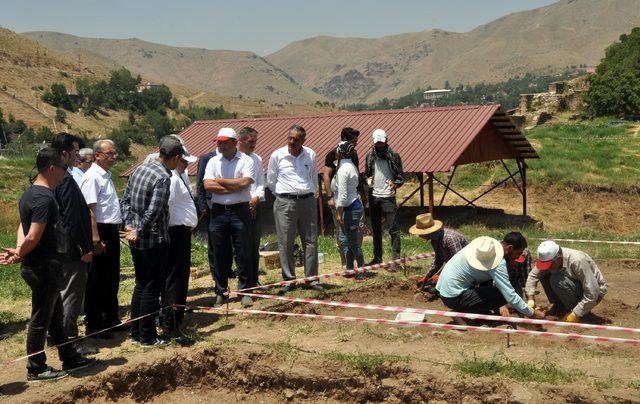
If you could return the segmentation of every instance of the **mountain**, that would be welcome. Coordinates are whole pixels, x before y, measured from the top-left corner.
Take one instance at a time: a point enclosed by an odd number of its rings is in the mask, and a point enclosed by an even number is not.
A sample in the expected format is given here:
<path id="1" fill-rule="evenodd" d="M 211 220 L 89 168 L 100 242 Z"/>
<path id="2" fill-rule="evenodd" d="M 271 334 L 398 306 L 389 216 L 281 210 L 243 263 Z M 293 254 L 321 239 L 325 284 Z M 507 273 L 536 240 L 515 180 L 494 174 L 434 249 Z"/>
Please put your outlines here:
<path id="1" fill-rule="evenodd" d="M 304 88 L 285 72 L 257 54 L 251 52 L 166 46 L 137 39 L 116 39 L 84 38 L 71 35 L 51 32 L 28 32 L 24 36 L 58 52 L 73 55 L 83 53 L 94 58 L 98 55 L 154 81 L 169 83 L 230 96 L 241 96 L 281 103 L 314 102 L 325 98 Z"/>
<path id="2" fill-rule="evenodd" d="M 569 66 L 596 65 L 603 56 L 605 48 L 623 34 L 640 24 L 640 5 L 638 0 L 563 0 L 546 7 L 510 14 L 466 33 L 431 30 L 372 39 L 356 38 L 337 38 L 324 36 L 297 41 L 266 57 L 266 59 L 284 70 L 305 87 L 334 100 L 346 102 L 370 102 L 386 97 L 397 97 L 406 94 L 420 86 L 442 87 L 447 80 L 452 85 L 503 81 L 526 72 L 541 73 L 558 72 Z"/>
<path id="3" fill-rule="evenodd" d="M 12 114 L 16 119 L 23 120 L 29 126 L 38 127 L 47 126 L 54 130 L 66 130 L 72 128 L 75 132 L 105 133 L 120 121 L 127 118 L 126 112 L 109 111 L 107 115 L 96 117 L 87 117 L 80 113 L 67 113 L 67 125 L 55 121 L 55 108 L 41 101 L 42 94 L 52 83 L 62 83 L 71 90 L 77 77 L 101 78 L 106 77 L 108 70 L 100 66 L 87 66 L 77 62 L 74 58 L 58 54 L 29 39 L 14 32 L 0 27 L 0 107 L 6 120 Z"/>
<path id="4" fill-rule="evenodd" d="M 48 32 L 31 32 L 23 35 L 54 50 L 87 63 L 122 65 L 150 79 L 228 96 L 246 97 L 278 104 L 329 101 L 343 103 L 376 101 L 385 97 L 394 98 L 407 94 L 419 87 L 442 87 L 447 80 L 451 85 L 500 82 L 525 73 L 558 73 L 571 66 L 596 65 L 603 56 L 605 48 L 623 34 L 640 24 L 639 0 L 562 0 L 546 7 L 510 14 L 465 33 L 450 32 L 436 29 L 372 39 L 360 38 L 339 38 L 323 36 L 297 41 L 264 58 L 250 52 L 173 47 L 146 42 L 138 39 L 93 39 Z"/>

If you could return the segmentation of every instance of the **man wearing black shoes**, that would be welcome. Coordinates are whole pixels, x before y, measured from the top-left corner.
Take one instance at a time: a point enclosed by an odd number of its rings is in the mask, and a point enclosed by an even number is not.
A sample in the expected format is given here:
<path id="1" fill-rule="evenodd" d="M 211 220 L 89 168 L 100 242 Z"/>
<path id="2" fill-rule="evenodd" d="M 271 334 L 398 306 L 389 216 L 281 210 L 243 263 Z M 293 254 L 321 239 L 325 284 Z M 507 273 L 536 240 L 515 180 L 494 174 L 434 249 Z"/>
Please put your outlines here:
<path id="1" fill-rule="evenodd" d="M 21 223 L 17 230 L 17 248 L 4 248 L 4 253 L 0 255 L 0 264 L 7 265 L 22 262 L 21 275 L 32 290 L 32 310 L 27 335 L 27 352 L 30 356 L 27 363 L 28 381 L 55 380 L 66 376 L 68 372 L 80 369 L 90 365 L 94 362 L 78 354 L 73 344 L 68 343 L 63 324 L 63 309 L 59 294 L 62 287 L 62 263 L 66 249 L 66 240 L 60 220 L 59 208 L 52 190 L 64 178 L 67 168 L 59 150 L 52 148 L 44 148 L 37 154 L 36 163 L 38 173 L 33 183 L 25 192 L 19 201 L 19 208 Z M 58 350 L 59 356 L 63 364 L 63 370 L 58 370 L 46 365 L 46 355 L 44 351 L 47 334 L 47 330 Z"/>

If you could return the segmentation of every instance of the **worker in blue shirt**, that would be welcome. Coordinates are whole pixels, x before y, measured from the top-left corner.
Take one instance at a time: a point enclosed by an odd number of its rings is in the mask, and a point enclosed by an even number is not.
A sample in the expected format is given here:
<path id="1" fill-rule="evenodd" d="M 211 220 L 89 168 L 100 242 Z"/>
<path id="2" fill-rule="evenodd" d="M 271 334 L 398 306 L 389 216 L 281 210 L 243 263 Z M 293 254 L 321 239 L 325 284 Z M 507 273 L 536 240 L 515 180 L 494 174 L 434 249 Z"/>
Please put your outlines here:
<path id="1" fill-rule="evenodd" d="M 511 232 L 505 236 L 502 242 L 490 237 L 483 236 L 475 239 L 451 258 L 447 263 L 441 273 L 436 287 L 444 304 L 453 311 L 470 313 L 489 314 L 498 311 L 503 315 L 508 315 L 507 304 L 525 316 L 540 319 L 544 319 L 544 312 L 530 308 L 524 300 L 516 292 L 510 282 L 507 267 L 507 261 L 512 261 L 519 257 L 527 246 L 527 242 L 520 232 Z"/>

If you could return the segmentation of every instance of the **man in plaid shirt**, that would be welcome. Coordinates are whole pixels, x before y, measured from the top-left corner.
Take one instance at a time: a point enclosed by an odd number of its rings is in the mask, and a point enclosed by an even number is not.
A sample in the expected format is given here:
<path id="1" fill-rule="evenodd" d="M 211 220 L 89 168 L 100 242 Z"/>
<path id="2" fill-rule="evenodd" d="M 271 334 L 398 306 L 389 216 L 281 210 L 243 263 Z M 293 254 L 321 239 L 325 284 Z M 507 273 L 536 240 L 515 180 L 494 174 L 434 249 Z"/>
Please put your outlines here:
<path id="1" fill-rule="evenodd" d="M 176 168 L 180 159 L 190 157 L 176 137 L 166 136 L 160 140 L 158 159 L 152 159 L 138 167 L 132 174 L 128 182 L 122 201 L 122 212 L 126 231 L 125 238 L 129 243 L 135 271 L 135 284 L 131 305 L 131 317 L 135 318 L 153 313 L 158 310 L 160 291 L 164 287 L 166 274 L 165 266 L 168 260 L 169 232 L 169 216 L 168 205 L 171 171 Z M 134 343 L 140 343 L 142 347 L 153 347 L 165 345 L 167 342 L 158 338 L 155 322 L 155 316 L 150 315 L 132 323 L 131 338 Z"/>
<path id="2" fill-rule="evenodd" d="M 446 262 L 450 260 L 454 255 L 468 244 L 467 240 L 463 235 L 456 231 L 448 228 L 444 228 L 442 221 L 434 220 L 431 214 L 425 214 L 416 216 L 416 225 L 410 228 L 409 232 L 422 238 L 430 240 L 435 253 L 435 257 L 426 275 L 422 277 L 418 284 L 419 288 L 424 288 L 435 294 L 435 282 L 437 282 L 437 275 Z"/>

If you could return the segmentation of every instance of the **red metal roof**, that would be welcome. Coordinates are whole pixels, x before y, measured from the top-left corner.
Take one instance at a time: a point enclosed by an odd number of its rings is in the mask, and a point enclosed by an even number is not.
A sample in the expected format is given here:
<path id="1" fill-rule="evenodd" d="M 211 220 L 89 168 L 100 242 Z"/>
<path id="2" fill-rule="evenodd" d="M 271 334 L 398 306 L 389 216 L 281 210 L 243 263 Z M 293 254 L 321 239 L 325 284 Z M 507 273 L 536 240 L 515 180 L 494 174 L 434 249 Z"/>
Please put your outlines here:
<path id="1" fill-rule="evenodd" d="M 499 105 L 473 106 L 464 106 L 334 113 L 323 115 L 201 121 L 197 121 L 180 133 L 190 153 L 200 156 L 214 149 L 217 131 L 223 127 L 231 127 L 237 130 L 250 125 L 260 133 L 256 153 L 262 156 L 266 168 L 271 153 L 287 143 L 288 128 L 295 124 L 301 125 L 307 132 L 306 145 L 317 152 L 318 167 L 323 167 L 325 154 L 337 146 L 342 128 L 351 127 L 359 130 L 361 134 L 357 149 L 360 156 L 360 169 L 364 169 L 364 156 L 373 146 L 371 134 L 377 127 L 387 131 L 389 145 L 401 156 L 405 172 L 448 172 L 454 165 L 501 159 L 524 158 L 538 158 L 536 152 Z M 197 169 L 193 164 L 188 171 L 194 175 Z M 129 169 L 122 175 L 128 175 L 133 169 Z"/>

